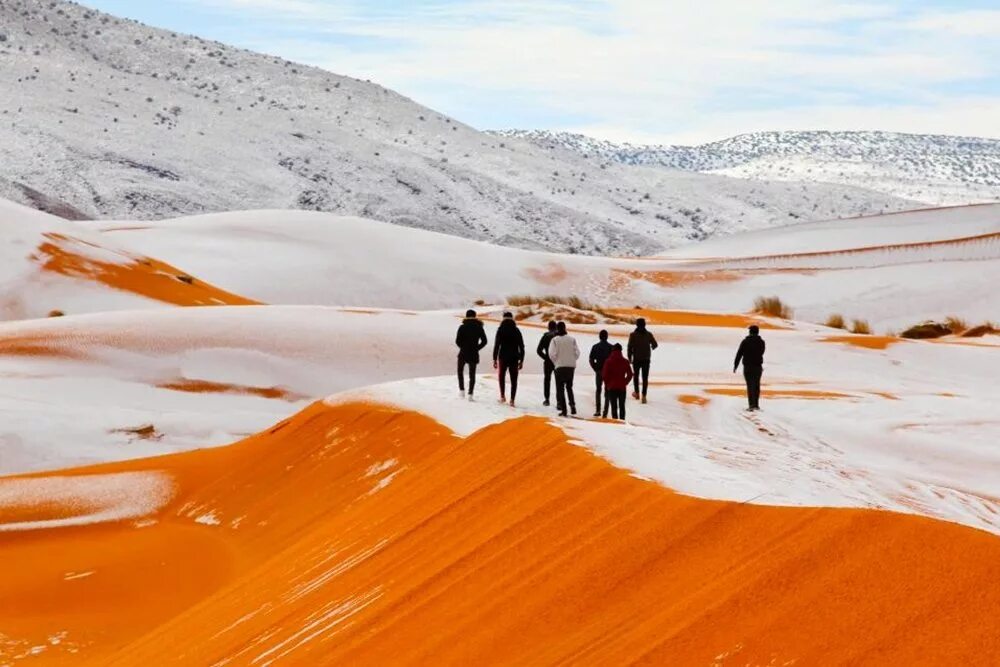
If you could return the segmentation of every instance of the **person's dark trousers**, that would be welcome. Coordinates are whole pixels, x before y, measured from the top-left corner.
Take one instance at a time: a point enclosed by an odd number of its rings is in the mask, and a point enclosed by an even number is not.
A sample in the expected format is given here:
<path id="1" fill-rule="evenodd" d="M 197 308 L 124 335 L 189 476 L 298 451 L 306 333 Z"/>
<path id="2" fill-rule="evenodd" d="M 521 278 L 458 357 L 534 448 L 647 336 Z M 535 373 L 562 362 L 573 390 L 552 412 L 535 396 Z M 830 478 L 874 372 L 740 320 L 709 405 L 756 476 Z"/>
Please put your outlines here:
<path id="1" fill-rule="evenodd" d="M 744 375 L 747 387 L 748 404 L 751 409 L 759 409 L 760 387 L 762 372 L 762 367 L 748 367 L 744 364 Z"/>
<path id="2" fill-rule="evenodd" d="M 509 362 L 499 361 L 499 380 L 500 392 L 502 396 L 506 396 L 506 377 L 509 372 L 511 390 L 509 399 L 513 402 L 516 398 L 519 371 L 518 362 Z"/>
<path id="3" fill-rule="evenodd" d="M 602 418 L 607 418 L 608 416 L 611 405 L 611 396 L 612 392 L 610 391 L 605 391 L 603 408 L 602 413 Z"/>
<path id="4" fill-rule="evenodd" d="M 607 390 L 606 393 L 610 405 L 612 418 L 625 420 L 626 398 L 626 390 Z M 607 411 L 605 411 L 604 416 L 607 417 Z"/>
<path id="5" fill-rule="evenodd" d="M 557 403 L 557 407 L 560 413 L 567 413 L 567 403 L 574 413 L 576 410 L 574 392 L 573 394 L 573 384 L 575 368 L 556 368 L 555 372 Z"/>
<path id="6" fill-rule="evenodd" d="M 595 413 L 600 414 L 602 407 L 602 396 L 603 380 L 601 372 L 595 372 Z"/>
<path id="7" fill-rule="evenodd" d="M 464 376 L 464 370 L 467 363 L 469 368 L 469 379 L 468 392 L 471 396 L 474 392 L 475 382 L 475 376 L 477 365 L 476 363 L 469 363 L 459 356 L 457 370 L 459 387 L 460 391 L 465 391 Z"/>
<path id="8" fill-rule="evenodd" d="M 640 393 L 640 374 L 642 379 L 641 396 L 647 396 L 648 382 L 650 367 L 650 360 L 640 361 L 636 359 L 633 363 L 633 371 L 634 375 L 633 379 L 634 393 Z"/>
<path id="9" fill-rule="evenodd" d="M 546 359 L 543 363 L 544 382 L 543 389 L 544 400 L 547 404 L 550 400 L 550 392 L 553 374 L 555 369 L 553 363 Z"/>

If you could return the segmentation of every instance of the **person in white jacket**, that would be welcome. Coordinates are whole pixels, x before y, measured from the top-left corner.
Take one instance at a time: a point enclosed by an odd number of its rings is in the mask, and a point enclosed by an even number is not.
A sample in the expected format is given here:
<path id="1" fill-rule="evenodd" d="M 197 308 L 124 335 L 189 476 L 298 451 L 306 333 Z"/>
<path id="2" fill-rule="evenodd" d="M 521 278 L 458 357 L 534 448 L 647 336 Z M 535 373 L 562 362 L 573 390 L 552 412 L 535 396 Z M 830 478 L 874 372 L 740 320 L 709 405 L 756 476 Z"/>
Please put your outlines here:
<path id="1" fill-rule="evenodd" d="M 557 325 L 556 335 L 549 341 L 548 356 L 555 369 L 557 400 L 557 406 L 560 416 L 567 416 L 567 398 L 570 413 L 576 415 L 575 397 L 573 391 L 573 384 L 576 364 L 580 356 L 580 352 L 576 340 L 568 334 L 565 322 L 559 321 Z"/>

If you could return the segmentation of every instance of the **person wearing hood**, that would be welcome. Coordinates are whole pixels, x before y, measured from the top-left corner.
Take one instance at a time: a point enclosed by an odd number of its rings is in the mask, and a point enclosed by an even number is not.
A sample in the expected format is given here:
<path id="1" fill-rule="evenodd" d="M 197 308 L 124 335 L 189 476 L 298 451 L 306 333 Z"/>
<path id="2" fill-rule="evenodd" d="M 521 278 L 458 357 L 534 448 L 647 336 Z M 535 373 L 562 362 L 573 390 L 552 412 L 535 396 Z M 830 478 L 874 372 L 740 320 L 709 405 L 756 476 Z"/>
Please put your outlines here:
<path id="1" fill-rule="evenodd" d="M 610 403 L 612 418 L 625 420 L 626 394 L 629 382 L 633 376 L 632 367 L 622 354 L 622 344 L 615 344 L 603 366 L 602 373 L 607 399 L 602 417 L 608 417 L 608 405 Z"/>
<path id="2" fill-rule="evenodd" d="M 479 353 L 488 343 L 483 324 L 477 317 L 476 311 L 471 309 L 466 312 L 465 318 L 457 331 L 455 342 L 459 349 L 457 370 L 458 374 L 458 382 L 461 396 L 465 394 L 464 373 L 467 364 L 469 371 L 468 396 L 471 401 L 474 393 L 476 368 L 480 360 Z"/>
<path id="3" fill-rule="evenodd" d="M 512 408 L 515 404 L 517 389 L 518 375 L 523 366 L 525 352 L 523 336 L 514 319 L 512 313 L 505 312 L 494 339 L 493 356 L 493 364 L 499 375 L 500 403 L 506 403 L 506 377 L 509 373 L 511 390 L 509 403 Z"/>
<path id="4" fill-rule="evenodd" d="M 602 371 L 605 362 L 612 350 L 612 346 L 608 341 L 609 333 L 605 330 L 599 331 L 599 342 L 592 346 L 589 357 L 589 363 L 595 374 L 595 410 L 594 417 L 601 417 L 602 399 L 602 388 L 603 384 Z M 607 412 L 607 403 L 605 400 L 604 409 L 605 416 Z"/>
<path id="5" fill-rule="evenodd" d="M 544 406 L 550 406 L 550 392 L 552 379 L 554 371 L 554 367 L 549 357 L 549 345 L 553 337 L 556 335 L 557 325 L 555 321 L 548 321 L 548 331 L 543 334 L 537 347 L 536 351 L 538 355 L 543 361 L 544 384 L 543 385 Z"/>
<path id="6" fill-rule="evenodd" d="M 580 356 L 579 348 L 574 337 L 568 335 L 565 322 L 559 321 L 557 325 L 556 336 L 550 341 L 548 355 L 555 369 L 554 373 L 556 379 L 557 405 L 560 416 L 567 417 L 567 400 L 570 414 L 577 415 L 573 386 L 576 363 Z"/>
<path id="7" fill-rule="evenodd" d="M 747 388 L 748 405 L 748 411 L 759 411 L 760 385 L 763 367 L 763 359 L 766 347 L 765 341 L 759 334 L 759 327 L 752 324 L 749 328 L 749 335 L 744 338 L 739 347 L 735 358 L 733 371 L 735 374 L 742 360 L 744 376 Z"/>
<path id="8" fill-rule="evenodd" d="M 633 366 L 633 398 L 641 399 L 642 403 L 646 403 L 651 357 L 652 351 L 658 348 L 658 344 L 653 335 L 646 327 L 646 322 L 644 318 L 638 318 L 636 322 L 636 329 L 629 335 L 627 351 L 628 360 Z M 640 395 L 640 375 L 642 382 Z"/>

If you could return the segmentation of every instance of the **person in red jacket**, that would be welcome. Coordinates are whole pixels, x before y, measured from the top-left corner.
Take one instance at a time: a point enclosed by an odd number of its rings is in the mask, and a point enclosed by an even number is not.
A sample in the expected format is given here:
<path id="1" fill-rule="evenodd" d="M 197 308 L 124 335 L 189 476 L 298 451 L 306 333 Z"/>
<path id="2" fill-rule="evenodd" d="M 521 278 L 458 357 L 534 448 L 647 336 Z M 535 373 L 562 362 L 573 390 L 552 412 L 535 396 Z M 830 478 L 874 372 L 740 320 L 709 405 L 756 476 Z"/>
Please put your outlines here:
<path id="1" fill-rule="evenodd" d="M 610 403 L 612 418 L 625 420 L 626 393 L 629 383 L 633 377 L 633 373 L 631 365 L 622 353 L 623 348 L 621 344 L 615 344 L 608 358 L 604 363 L 602 371 L 602 377 L 605 387 L 606 396 L 608 400 L 605 404 L 603 417 L 607 417 L 608 404 Z"/>

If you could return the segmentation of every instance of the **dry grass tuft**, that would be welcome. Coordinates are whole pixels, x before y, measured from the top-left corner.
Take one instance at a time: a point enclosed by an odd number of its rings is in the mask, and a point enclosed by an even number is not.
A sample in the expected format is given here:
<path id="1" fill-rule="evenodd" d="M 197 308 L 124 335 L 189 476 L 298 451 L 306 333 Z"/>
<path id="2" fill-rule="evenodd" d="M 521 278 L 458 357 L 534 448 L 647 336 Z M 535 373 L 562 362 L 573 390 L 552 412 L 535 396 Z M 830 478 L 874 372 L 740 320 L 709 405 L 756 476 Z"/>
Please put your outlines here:
<path id="1" fill-rule="evenodd" d="M 51 318 L 57 317 L 61 317 L 66 316 L 64 312 L 60 310 L 53 310 L 48 313 L 48 317 Z"/>
<path id="2" fill-rule="evenodd" d="M 945 324 L 931 321 L 927 321 L 917 325 L 912 326 L 902 332 L 900 337 L 911 339 L 929 339 L 938 338 L 952 334 L 951 329 Z"/>
<path id="3" fill-rule="evenodd" d="M 851 333 L 858 334 L 870 335 L 872 332 L 870 325 L 866 320 L 854 319 L 852 322 Z"/>
<path id="4" fill-rule="evenodd" d="M 977 337 L 982 337 L 986 335 L 993 335 L 1000 334 L 1000 329 L 993 322 L 987 321 L 982 324 L 966 329 L 960 336 L 968 338 Z"/>
<path id="5" fill-rule="evenodd" d="M 845 320 L 843 316 L 839 314 L 832 314 L 826 319 L 825 326 L 832 328 L 841 329 L 845 329 L 846 325 Z"/>
<path id="6" fill-rule="evenodd" d="M 960 334 L 969 329 L 967 323 L 961 318 L 954 316 L 947 316 L 944 323 L 953 334 Z"/>
<path id="7" fill-rule="evenodd" d="M 791 319 L 793 315 L 793 310 L 788 306 L 777 296 L 769 297 L 757 297 L 754 302 L 754 308 L 752 312 L 758 314 L 784 319 Z"/>
<path id="8" fill-rule="evenodd" d="M 515 307 L 522 306 L 530 306 L 539 303 L 538 299 L 529 295 L 515 295 L 507 297 L 507 305 Z"/>

